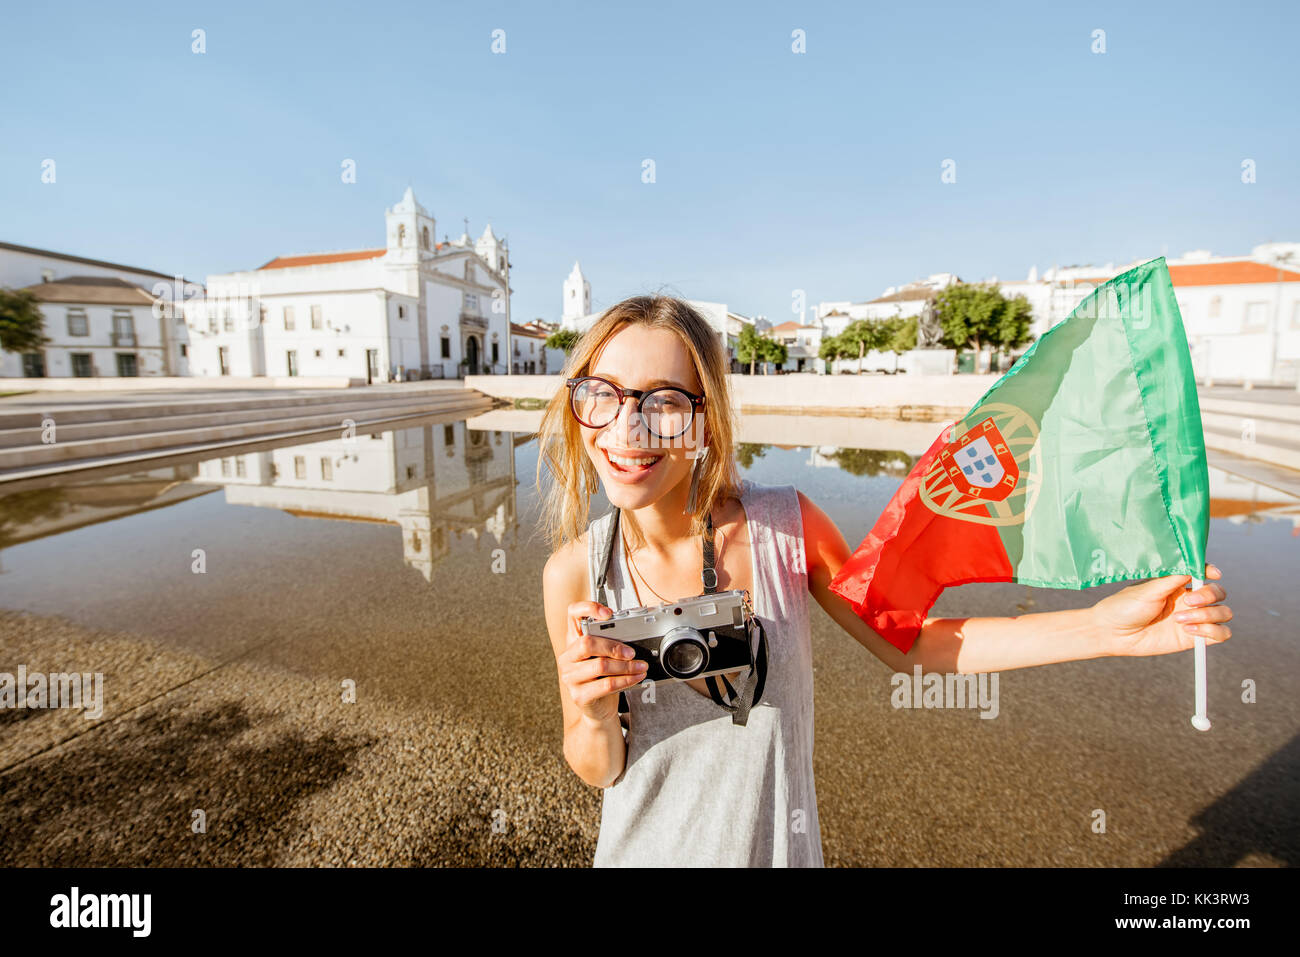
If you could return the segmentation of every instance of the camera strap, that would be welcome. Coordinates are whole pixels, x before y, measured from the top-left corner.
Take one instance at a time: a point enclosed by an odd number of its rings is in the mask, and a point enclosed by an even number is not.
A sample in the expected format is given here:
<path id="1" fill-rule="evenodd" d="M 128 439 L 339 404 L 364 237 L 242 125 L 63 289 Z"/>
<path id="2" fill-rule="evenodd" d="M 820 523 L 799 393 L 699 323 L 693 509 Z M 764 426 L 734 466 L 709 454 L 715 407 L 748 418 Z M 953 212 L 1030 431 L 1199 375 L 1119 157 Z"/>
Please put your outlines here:
<path id="1" fill-rule="evenodd" d="M 753 665 L 740 683 L 738 692 L 723 675 L 705 677 L 711 697 L 716 704 L 731 713 L 733 725 L 746 725 L 750 711 L 760 701 L 767 673 L 767 652 L 765 631 L 756 615 L 751 619 L 758 636 L 758 646 Z M 621 510 L 617 507 L 611 507 L 612 518 L 608 535 L 604 543 L 594 600 L 613 608 L 607 578 L 612 558 L 613 544 L 617 537 Z M 702 535 L 702 551 L 703 559 L 702 576 L 703 594 L 716 593 L 718 579 L 714 564 L 715 555 L 714 530 L 711 514 L 706 514 L 706 530 Z M 618 713 L 629 713 L 625 691 L 620 691 Z M 724 700 L 717 684 L 719 677 L 734 704 Z"/>

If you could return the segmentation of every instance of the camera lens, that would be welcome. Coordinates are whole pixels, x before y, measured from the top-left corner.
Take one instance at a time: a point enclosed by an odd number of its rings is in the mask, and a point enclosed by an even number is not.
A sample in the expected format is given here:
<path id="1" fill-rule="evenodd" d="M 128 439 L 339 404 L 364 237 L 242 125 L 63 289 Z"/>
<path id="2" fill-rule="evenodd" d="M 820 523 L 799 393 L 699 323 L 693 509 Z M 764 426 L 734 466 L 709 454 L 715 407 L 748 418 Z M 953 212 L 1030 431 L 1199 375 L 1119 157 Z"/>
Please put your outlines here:
<path id="1" fill-rule="evenodd" d="M 691 678 L 705 669 L 709 658 L 706 644 L 702 635 L 694 628 L 675 628 L 667 634 L 660 645 L 660 662 L 665 671 L 674 678 Z"/>

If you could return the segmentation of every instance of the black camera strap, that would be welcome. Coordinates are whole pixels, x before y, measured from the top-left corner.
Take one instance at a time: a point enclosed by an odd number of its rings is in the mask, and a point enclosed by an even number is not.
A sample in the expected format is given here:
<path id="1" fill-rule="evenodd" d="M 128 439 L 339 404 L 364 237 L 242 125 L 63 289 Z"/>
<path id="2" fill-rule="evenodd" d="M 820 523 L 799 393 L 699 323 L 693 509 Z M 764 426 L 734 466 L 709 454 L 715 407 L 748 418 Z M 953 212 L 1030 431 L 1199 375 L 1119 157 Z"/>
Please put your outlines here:
<path id="1" fill-rule="evenodd" d="M 715 703 L 732 714 L 733 724 L 745 726 L 751 709 L 760 701 L 767 673 L 767 652 L 765 630 L 755 614 L 752 625 L 758 632 L 758 648 L 753 665 L 740 684 L 738 692 L 723 675 L 705 677 L 706 684 Z M 621 512 L 619 508 L 611 507 L 612 518 L 599 565 L 600 570 L 593 599 L 609 607 L 613 607 L 607 578 L 612 559 L 613 543 L 617 537 Z M 706 531 L 702 534 L 702 551 L 703 559 L 702 576 L 703 594 L 716 593 L 718 579 L 714 564 L 715 555 L 714 530 L 711 514 L 706 514 Z M 618 713 L 629 713 L 625 691 L 620 691 Z M 720 676 L 733 703 L 724 700 L 716 683 Z"/>

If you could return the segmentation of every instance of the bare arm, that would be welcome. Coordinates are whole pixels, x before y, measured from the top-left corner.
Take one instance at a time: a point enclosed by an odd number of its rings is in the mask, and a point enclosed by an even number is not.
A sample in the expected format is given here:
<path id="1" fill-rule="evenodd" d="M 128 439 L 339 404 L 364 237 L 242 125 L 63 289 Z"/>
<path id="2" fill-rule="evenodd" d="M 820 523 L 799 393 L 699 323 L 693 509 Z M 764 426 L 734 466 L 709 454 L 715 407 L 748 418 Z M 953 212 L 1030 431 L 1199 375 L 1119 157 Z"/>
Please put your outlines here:
<path id="1" fill-rule="evenodd" d="M 1142 655 L 1172 652 L 1192 647 L 1194 628 L 1200 628 L 1211 644 L 1227 640 L 1231 633 L 1223 623 L 1232 617 L 1228 606 L 1211 604 L 1226 597 L 1221 585 L 1207 585 L 1193 593 L 1182 589 L 1190 580 L 1187 575 L 1152 579 L 1102 599 L 1091 607 L 1010 617 L 956 618 L 927 618 L 916 641 L 906 655 L 859 619 L 849 602 L 830 590 L 829 583 L 852 552 L 840 532 L 826 514 L 800 492 L 809 590 L 824 609 L 849 634 L 895 672 L 911 672 L 918 663 L 924 672 L 975 673 L 998 671 L 1112 655 Z M 1220 578 L 1218 568 L 1208 565 L 1206 578 Z M 1192 614 L 1188 622 L 1175 617 L 1180 614 Z"/>
<path id="2" fill-rule="evenodd" d="M 548 630 L 557 663 L 563 716 L 565 761 L 586 784 L 602 788 L 614 783 L 625 767 L 627 748 L 617 710 L 618 692 L 639 682 L 644 676 L 623 653 L 625 646 L 611 640 L 581 635 L 576 622 L 581 616 L 608 618 L 611 610 L 584 598 L 587 576 L 584 553 L 573 543 L 550 556 L 543 574 L 544 601 Z"/>

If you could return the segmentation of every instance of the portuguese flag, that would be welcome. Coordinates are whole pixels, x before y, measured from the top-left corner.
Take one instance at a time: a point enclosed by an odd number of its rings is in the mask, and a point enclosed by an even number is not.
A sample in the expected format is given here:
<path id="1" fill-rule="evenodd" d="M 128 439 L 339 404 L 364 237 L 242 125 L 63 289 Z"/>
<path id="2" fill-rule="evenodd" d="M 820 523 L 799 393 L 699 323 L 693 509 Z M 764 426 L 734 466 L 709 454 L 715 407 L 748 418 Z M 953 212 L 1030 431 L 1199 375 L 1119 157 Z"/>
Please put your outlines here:
<path id="1" fill-rule="evenodd" d="M 984 395 L 961 420 L 944 429 L 910 472 L 872 530 L 829 584 L 877 632 L 906 653 L 913 646 L 927 613 L 945 587 L 975 582 L 1014 582 L 1040 587 L 1080 589 L 1104 583 L 1177 574 L 1203 578 L 1208 527 L 1208 473 L 1200 412 L 1187 341 L 1164 258 L 1128 270 L 1093 291 L 1067 319 L 1051 328 Z"/>

